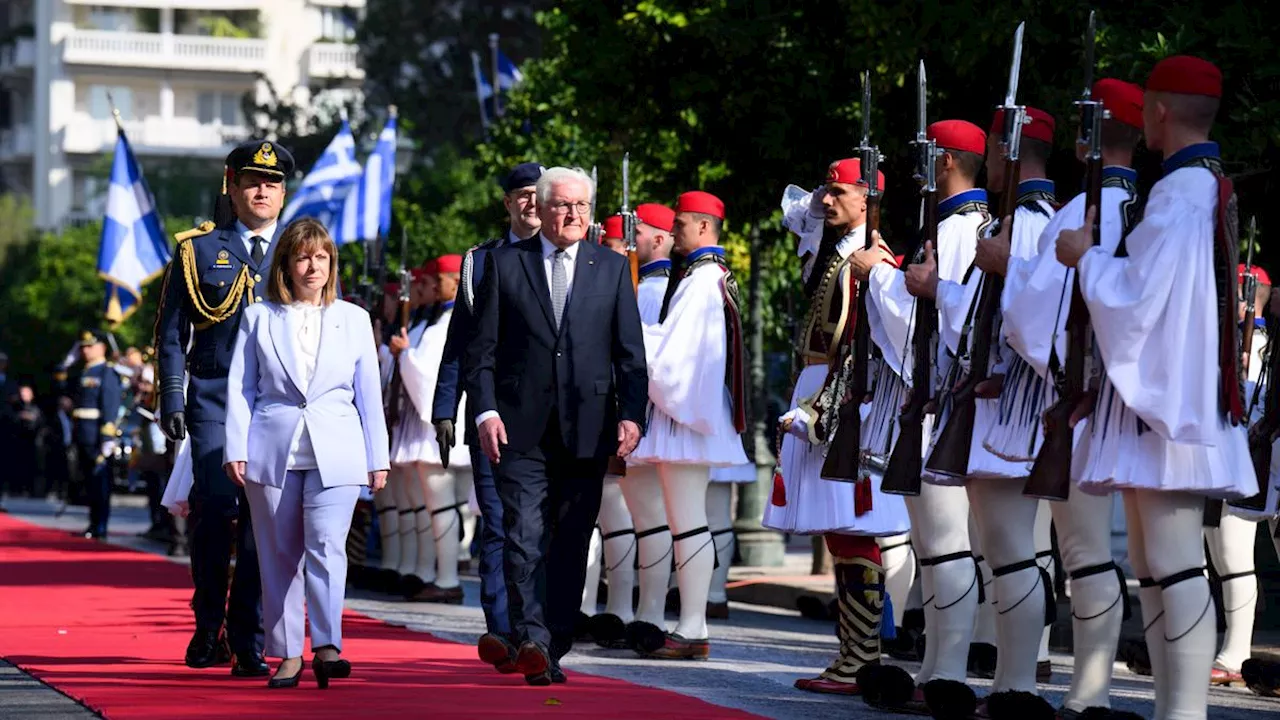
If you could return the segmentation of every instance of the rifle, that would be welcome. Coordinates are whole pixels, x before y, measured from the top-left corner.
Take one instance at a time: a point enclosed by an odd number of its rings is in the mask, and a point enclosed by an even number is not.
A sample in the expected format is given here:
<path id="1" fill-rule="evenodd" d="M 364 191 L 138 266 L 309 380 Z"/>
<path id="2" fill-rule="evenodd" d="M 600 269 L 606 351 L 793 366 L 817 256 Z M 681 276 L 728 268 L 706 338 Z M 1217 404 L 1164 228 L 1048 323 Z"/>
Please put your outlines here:
<path id="1" fill-rule="evenodd" d="M 967 475 L 976 412 L 977 386 L 988 378 L 990 354 L 1004 279 L 995 273 L 983 273 L 980 282 L 974 315 L 966 326 L 960 350 L 969 354 L 969 369 L 963 379 L 951 390 L 949 416 L 924 466 L 930 471 L 953 478 Z M 1023 124 L 1027 121 L 1025 107 L 1016 104 L 1025 23 L 1020 23 L 1014 34 L 1014 45 L 1008 88 L 1003 108 L 1004 114 L 1003 146 L 1005 151 L 1004 182 L 1000 216 L 1008 218 L 1010 237 L 1013 229 L 1020 170 L 1020 142 Z"/>
<path id="2" fill-rule="evenodd" d="M 915 298 L 912 354 L 911 392 L 899 415 L 899 433 L 885 470 L 880 489 L 884 493 L 914 496 L 920 495 L 923 464 L 923 422 L 932 393 L 933 341 L 937 323 L 936 302 L 923 298 Z M 931 243 L 935 249 L 937 244 L 938 204 L 936 181 L 936 164 L 938 153 L 936 142 L 927 138 L 927 78 L 924 62 L 920 61 L 918 75 L 918 132 L 912 144 L 916 151 L 916 180 L 921 183 L 922 206 L 921 237 L 917 257 L 923 258 L 925 243 Z"/>
<path id="3" fill-rule="evenodd" d="M 1071 298 L 1065 329 L 1067 344 L 1065 364 L 1060 367 L 1056 354 L 1056 337 L 1050 351 L 1050 366 L 1053 372 L 1058 398 L 1044 413 L 1044 439 L 1023 491 L 1024 496 L 1064 502 L 1069 497 L 1071 482 L 1071 464 L 1074 445 L 1074 432 L 1070 422 L 1072 414 L 1086 403 L 1092 389 L 1086 386 L 1085 367 L 1091 356 L 1089 312 L 1081 293 L 1078 272 L 1070 272 Z M 1099 100 L 1091 96 L 1094 67 L 1094 49 L 1096 34 L 1095 13 L 1091 11 L 1084 39 L 1084 87 L 1081 100 L 1075 103 L 1080 109 L 1080 124 L 1077 144 L 1084 149 L 1086 208 L 1098 208 L 1091 230 L 1093 246 L 1100 244 L 1100 231 L 1103 158 L 1101 152 L 1102 122 L 1110 116 Z"/>
<path id="4" fill-rule="evenodd" d="M 593 185 L 593 189 L 590 207 L 590 222 L 587 231 L 586 240 L 593 244 L 599 245 L 602 239 L 603 231 L 602 225 L 596 222 L 596 201 L 598 193 L 597 167 L 593 166 L 591 172 L 591 177 Z"/>
<path id="5" fill-rule="evenodd" d="M 1262 417 L 1249 428 L 1248 445 L 1255 473 L 1258 479 L 1259 491 L 1256 495 L 1244 499 L 1228 502 L 1234 507 L 1261 514 L 1267 510 L 1273 442 L 1280 429 L 1280 385 L 1276 381 L 1280 368 L 1280 348 L 1276 344 L 1276 339 L 1280 333 L 1280 319 L 1272 317 L 1267 320 L 1268 341 L 1261 355 L 1265 362 L 1258 380 L 1259 384 L 1265 386 Z"/>
<path id="6" fill-rule="evenodd" d="M 622 162 L 622 204 L 620 213 L 623 221 L 623 235 L 633 284 L 633 288 L 638 288 L 639 278 L 639 263 L 636 245 L 636 237 L 637 217 L 634 211 L 629 208 L 629 152 L 624 154 Z"/>
<path id="7" fill-rule="evenodd" d="M 1253 255 L 1256 236 L 1256 218 L 1251 216 L 1248 231 L 1248 246 L 1241 285 L 1245 311 L 1244 325 L 1242 331 L 1242 360 L 1243 370 L 1247 373 L 1251 358 L 1252 342 L 1255 326 L 1257 278 L 1253 273 Z"/>
<path id="8" fill-rule="evenodd" d="M 828 447 L 821 474 L 826 479 L 856 482 L 859 478 L 861 451 L 861 422 L 860 407 L 867 390 L 867 363 L 870 350 L 869 327 L 865 293 L 861 283 L 857 283 L 854 290 L 857 313 L 851 340 L 853 369 L 846 394 L 833 398 L 838 405 L 825 410 L 838 412 L 838 425 Z M 875 241 L 873 235 L 879 227 L 881 190 L 878 186 L 878 165 L 882 158 L 878 147 L 870 145 L 870 124 L 871 94 L 868 71 L 863 72 L 863 102 L 862 106 L 863 134 L 861 145 L 856 150 L 860 158 L 862 178 L 867 188 L 867 208 L 865 249 L 873 247 Z M 842 373 L 846 353 L 837 352 L 832 372 Z"/>
<path id="9" fill-rule="evenodd" d="M 402 227 L 402 237 L 400 267 L 399 311 L 398 311 L 400 327 L 407 330 L 409 326 L 412 276 L 407 266 L 407 237 Z M 400 419 L 402 396 L 402 380 L 400 369 L 399 356 L 394 358 L 393 372 L 385 399 L 386 422 L 389 429 L 395 428 L 398 424 Z"/>

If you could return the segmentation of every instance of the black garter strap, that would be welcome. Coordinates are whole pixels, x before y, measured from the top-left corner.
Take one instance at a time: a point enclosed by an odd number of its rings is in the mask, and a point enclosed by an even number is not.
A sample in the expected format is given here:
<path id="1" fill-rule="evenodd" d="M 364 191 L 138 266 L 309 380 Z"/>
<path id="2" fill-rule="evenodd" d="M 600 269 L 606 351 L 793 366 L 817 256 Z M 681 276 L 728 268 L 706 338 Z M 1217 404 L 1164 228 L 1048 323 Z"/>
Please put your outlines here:
<path id="1" fill-rule="evenodd" d="M 625 560 L 626 556 L 634 549 L 636 554 L 633 560 L 633 570 L 638 564 L 638 540 L 633 540 L 630 546 L 617 565 L 605 566 L 606 573 L 617 570 Z M 602 534 L 602 542 L 606 542 L 609 540 L 630 535 L 633 536 L 636 534 L 634 528 L 619 530 L 606 534 Z"/>
<path id="2" fill-rule="evenodd" d="M 461 502 L 446 506 L 441 508 L 432 510 L 431 512 L 432 516 L 452 510 L 456 510 L 460 516 L 461 514 L 461 508 L 468 504 L 465 502 Z"/>
<path id="3" fill-rule="evenodd" d="M 1044 597 L 1044 605 L 1045 627 L 1050 626 L 1056 621 L 1057 613 L 1056 598 L 1052 590 L 1052 586 L 1046 569 L 1039 566 L 1036 557 L 1028 559 L 997 568 L 992 568 L 993 577 L 996 578 L 1033 568 L 1037 570 Z M 1034 585 L 1031 590 L 1014 604 L 1006 609 L 997 610 L 998 614 L 1002 615 L 1012 611 L 1026 601 L 1035 590 Z"/>
<path id="4" fill-rule="evenodd" d="M 1233 580 L 1256 575 L 1256 570 L 1251 570 L 1249 571 L 1219 576 L 1219 581 L 1224 583 Z"/>
<path id="5" fill-rule="evenodd" d="M 887 552 L 893 550 L 903 547 L 909 547 L 913 545 L 909 538 L 908 540 L 891 545 L 879 547 L 881 553 Z"/>
<path id="6" fill-rule="evenodd" d="M 628 529 L 620 530 L 605 534 L 602 535 L 602 540 L 605 541 L 627 535 L 635 535 L 636 533 L 633 527 Z"/>
<path id="7" fill-rule="evenodd" d="M 395 512 L 399 509 L 395 506 L 392 505 L 379 509 L 375 512 L 380 515 L 387 512 Z"/>
<path id="8" fill-rule="evenodd" d="M 654 567 L 659 564 L 669 556 L 671 557 L 670 563 L 673 570 L 675 568 L 674 547 L 674 541 L 669 547 L 667 551 L 651 565 L 641 565 L 639 557 L 638 540 L 664 532 L 669 532 L 670 529 L 668 525 L 662 525 L 642 531 L 634 531 L 636 536 L 637 544 L 637 549 L 634 566 L 636 570 L 644 570 Z"/>
<path id="9" fill-rule="evenodd" d="M 1206 574 L 1207 568 L 1202 566 L 1181 571 L 1155 582 L 1155 585 L 1159 586 L 1162 591 L 1182 582 L 1198 578 L 1204 578 L 1208 583 L 1208 578 Z M 1214 606 L 1212 593 L 1210 592 L 1200 616 L 1185 632 L 1174 638 L 1165 637 L 1166 642 L 1175 642 L 1180 640 L 1192 631 L 1204 618 Z"/>
<path id="10" fill-rule="evenodd" d="M 1072 581 L 1108 572 L 1115 572 L 1120 588 L 1120 594 L 1116 602 L 1123 602 L 1122 619 L 1127 621 L 1131 616 L 1131 600 L 1123 572 L 1114 561 L 1081 568 L 1069 573 L 1068 576 Z M 1113 602 L 1111 606 L 1096 615 L 1085 617 L 1075 615 L 1073 610 L 1073 617 L 1083 621 L 1093 620 L 1109 612 L 1117 604 Z M 1153 580 L 1151 586 L 1155 586 Z"/>
<path id="11" fill-rule="evenodd" d="M 965 559 L 970 559 L 974 561 L 975 573 L 975 584 L 977 588 L 979 605 L 985 602 L 985 593 L 980 569 L 977 564 L 977 559 L 970 550 L 953 553 L 929 558 L 917 558 L 921 567 L 929 567 Z M 944 607 L 936 608 L 942 610 L 949 608 L 962 600 L 967 596 L 968 590 L 953 603 Z M 935 600 L 936 594 L 921 604 L 926 605 Z M 972 585 L 969 590 L 973 589 Z"/>
<path id="12" fill-rule="evenodd" d="M 709 545 L 714 546 L 714 537 L 711 532 L 708 526 L 702 526 L 679 534 L 672 534 L 673 546 L 677 542 L 704 534 L 712 535 L 711 537 L 682 563 L 678 563 L 676 567 L 677 572 L 685 566 L 704 549 Z M 714 561 L 713 568 L 719 568 L 718 558 L 713 558 Z"/>
<path id="13" fill-rule="evenodd" d="M 641 539 L 663 532 L 669 532 L 669 526 L 663 525 L 664 526 L 659 526 L 643 531 L 635 531 L 637 539 Z"/>

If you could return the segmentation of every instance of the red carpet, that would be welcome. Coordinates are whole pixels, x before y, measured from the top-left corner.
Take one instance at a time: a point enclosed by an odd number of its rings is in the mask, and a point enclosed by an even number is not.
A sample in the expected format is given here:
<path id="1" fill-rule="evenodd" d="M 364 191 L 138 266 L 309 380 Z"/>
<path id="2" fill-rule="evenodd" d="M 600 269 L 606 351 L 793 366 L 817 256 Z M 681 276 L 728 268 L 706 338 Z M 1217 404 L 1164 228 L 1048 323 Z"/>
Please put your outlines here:
<path id="1" fill-rule="evenodd" d="M 190 587 L 187 568 L 148 554 L 87 541 L 0 515 L 0 656 L 110 719 L 258 718 L 262 717 L 347 718 L 371 715 L 396 718 L 510 718 L 534 716 L 609 718 L 748 718 L 756 716 L 716 706 L 672 692 L 571 672 L 568 685 L 539 688 L 526 687 L 519 677 L 500 676 L 476 659 L 474 648 L 442 640 L 349 612 L 344 625 L 347 655 L 355 667 L 352 679 L 335 681 L 328 691 L 317 690 L 309 668 L 299 689 L 267 691 L 264 679 L 232 679 L 226 666 L 201 671 L 186 668 L 180 660 L 193 628 L 189 609 Z"/>

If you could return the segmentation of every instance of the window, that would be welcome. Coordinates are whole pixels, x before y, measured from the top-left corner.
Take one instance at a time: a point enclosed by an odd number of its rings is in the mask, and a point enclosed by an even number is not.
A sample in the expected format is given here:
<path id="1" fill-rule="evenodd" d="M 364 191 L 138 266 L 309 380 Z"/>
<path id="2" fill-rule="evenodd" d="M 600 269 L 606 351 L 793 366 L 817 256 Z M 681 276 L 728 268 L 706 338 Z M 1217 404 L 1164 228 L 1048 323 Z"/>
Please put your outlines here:
<path id="1" fill-rule="evenodd" d="M 134 120 L 133 95 L 132 87 L 93 85 L 88 88 L 88 107 L 90 116 L 95 119 L 104 120 L 112 118 L 112 100 L 124 120 Z"/>
<path id="2" fill-rule="evenodd" d="M 321 40 L 326 42 L 349 43 L 355 40 L 357 21 L 354 10 L 347 8 L 322 7 L 321 12 Z"/>
<path id="3" fill-rule="evenodd" d="M 207 91 L 198 93 L 197 100 L 197 118 L 201 124 L 210 124 L 219 123 L 225 126 L 243 126 L 243 118 L 241 110 L 241 99 L 238 94 L 230 92 Z"/>
<path id="4" fill-rule="evenodd" d="M 154 9 L 135 9 L 101 6 L 76 7 L 74 17 L 77 28 L 117 32 L 159 32 L 159 11 Z"/>

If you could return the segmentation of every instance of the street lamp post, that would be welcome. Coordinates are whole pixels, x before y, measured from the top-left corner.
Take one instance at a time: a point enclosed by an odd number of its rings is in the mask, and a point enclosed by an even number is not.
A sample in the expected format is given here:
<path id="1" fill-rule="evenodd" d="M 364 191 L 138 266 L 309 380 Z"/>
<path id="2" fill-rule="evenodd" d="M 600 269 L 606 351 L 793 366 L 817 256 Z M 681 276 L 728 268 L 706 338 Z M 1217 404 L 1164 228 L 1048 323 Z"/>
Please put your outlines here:
<path id="1" fill-rule="evenodd" d="M 752 229 L 750 235 L 749 321 L 751 328 L 750 349 L 752 394 L 755 406 L 750 446 L 757 473 L 755 482 L 739 486 L 737 517 L 734 526 L 742 565 L 755 567 L 783 565 L 785 555 L 782 536 L 777 532 L 764 528 L 761 524 L 766 502 L 771 492 L 775 462 L 775 456 L 766 434 L 767 399 L 763 350 L 763 300 L 761 291 L 760 274 L 762 270 L 760 232 L 758 226 Z"/>

